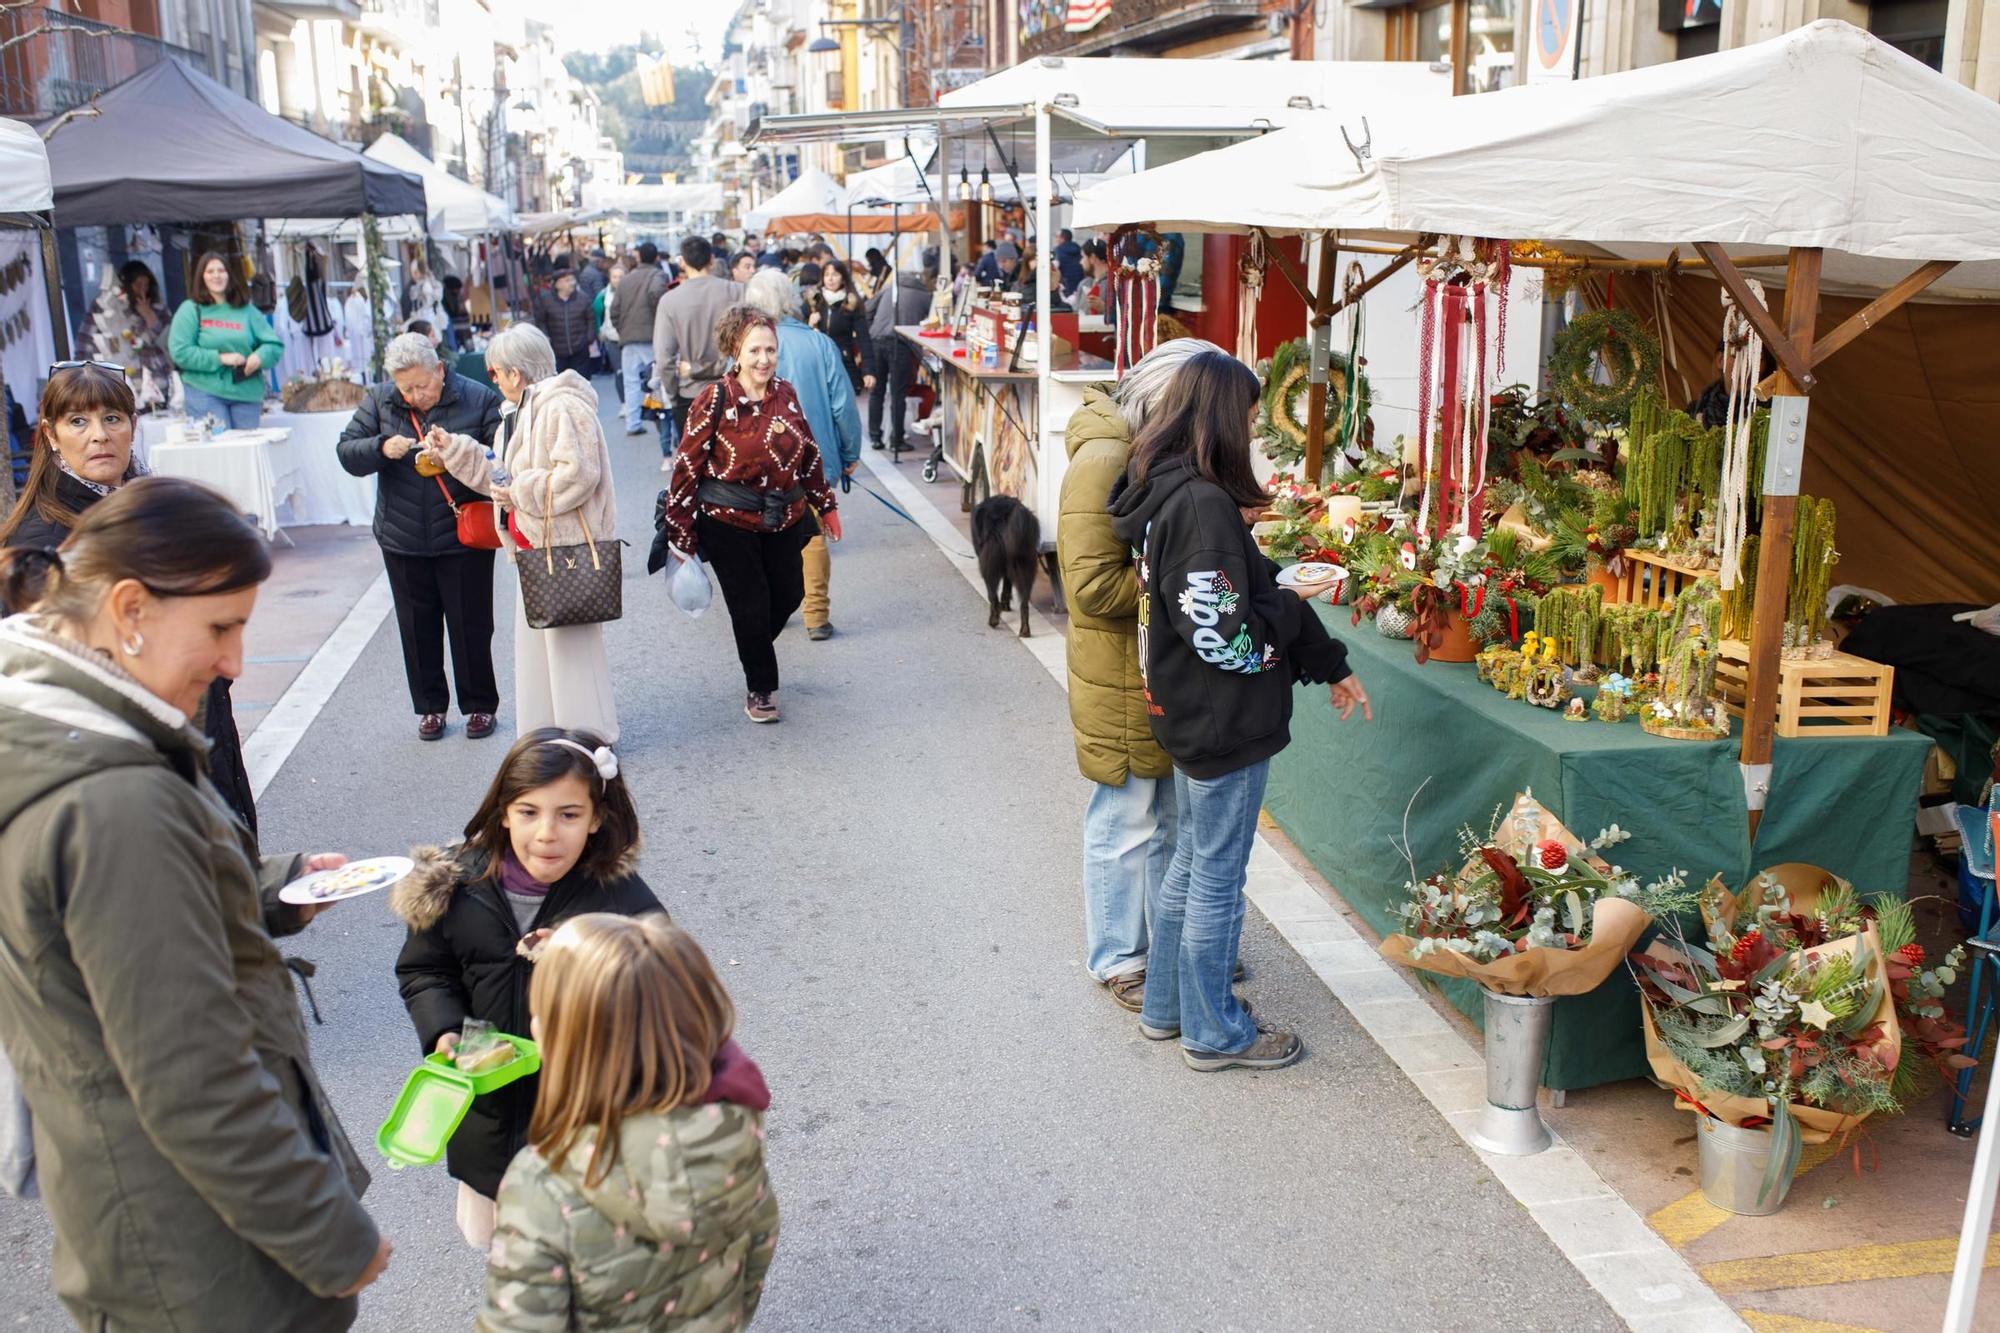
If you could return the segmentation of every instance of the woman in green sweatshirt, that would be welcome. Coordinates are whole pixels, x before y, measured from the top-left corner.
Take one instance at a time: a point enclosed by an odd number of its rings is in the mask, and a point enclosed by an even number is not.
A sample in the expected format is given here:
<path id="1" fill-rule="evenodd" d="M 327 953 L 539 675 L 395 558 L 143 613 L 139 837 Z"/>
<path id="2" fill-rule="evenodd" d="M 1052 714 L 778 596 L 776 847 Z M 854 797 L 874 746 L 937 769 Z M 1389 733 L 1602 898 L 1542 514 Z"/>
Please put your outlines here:
<path id="1" fill-rule="evenodd" d="M 232 429 L 254 429 L 259 425 L 266 388 L 264 369 L 276 365 L 285 350 L 262 313 L 251 305 L 238 274 L 221 254 L 207 251 L 196 261 L 194 294 L 177 309 L 169 331 L 169 354 L 183 381 L 186 412 L 193 416 L 212 415 Z"/>

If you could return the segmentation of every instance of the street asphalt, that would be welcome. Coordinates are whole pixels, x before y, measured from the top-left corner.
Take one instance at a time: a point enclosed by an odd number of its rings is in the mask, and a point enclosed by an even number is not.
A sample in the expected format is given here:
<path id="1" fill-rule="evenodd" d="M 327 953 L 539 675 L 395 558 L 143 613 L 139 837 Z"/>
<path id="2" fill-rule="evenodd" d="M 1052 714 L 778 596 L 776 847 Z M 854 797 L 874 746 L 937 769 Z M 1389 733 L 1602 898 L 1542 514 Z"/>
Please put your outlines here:
<path id="1" fill-rule="evenodd" d="M 1078 854 L 1086 784 L 1076 771 L 1062 691 L 1009 633 L 986 629 L 984 604 L 919 531 L 855 489 L 833 567 L 834 640 L 810 644 L 796 622 L 780 641 L 782 725 L 751 726 L 722 604 L 690 621 L 642 571 L 660 473 L 651 438 L 627 439 L 601 379 L 618 478 L 627 616 L 606 630 L 624 732 L 620 749 L 645 830 L 644 875 L 678 922 L 699 937 L 739 1005 L 739 1034 L 773 1089 L 768 1148 L 783 1230 L 757 1326 L 775 1330 L 1616 1329 L 1611 1311 L 1308 969 L 1252 910 L 1242 944 L 1257 1012 L 1304 1035 L 1304 1063 L 1277 1073 L 1194 1074 L 1171 1043 L 1151 1043 L 1084 971 Z M 381 895 L 337 906 L 287 946 L 318 965 L 315 1059 L 375 1177 L 366 1202 L 398 1248 L 388 1274 L 363 1297 L 361 1329 L 463 1329 L 476 1309 L 482 1262 L 458 1237 L 444 1168 L 392 1171 L 375 1154 L 372 1136 L 418 1052 L 391 973 L 403 932 Z M 266 848 L 383 855 L 459 834 L 499 761 L 510 734 L 468 743 L 457 715 L 442 743 L 416 740 L 392 621 L 384 624 L 261 801 Z M 0 1200 L 0 1321 L 41 1330 L 69 1326 L 48 1289 L 47 1230 L 38 1206 Z M 496 657 L 510 689 L 512 575 L 503 571 Z"/>

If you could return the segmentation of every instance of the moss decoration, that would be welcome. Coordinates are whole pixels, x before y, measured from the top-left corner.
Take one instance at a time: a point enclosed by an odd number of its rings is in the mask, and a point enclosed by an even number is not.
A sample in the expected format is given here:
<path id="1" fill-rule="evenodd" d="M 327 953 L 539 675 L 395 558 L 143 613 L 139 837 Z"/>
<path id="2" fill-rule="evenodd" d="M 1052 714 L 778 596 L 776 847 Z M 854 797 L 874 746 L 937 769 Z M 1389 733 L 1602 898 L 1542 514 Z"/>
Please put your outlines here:
<path id="1" fill-rule="evenodd" d="M 1832 500 L 1801 496 L 1797 506 L 1792 571 L 1788 590 L 1786 623 L 1783 643 L 1786 648 L 1804 648 L 1818 642 L 1826 624 L 1826 595 L 1839 554 L 1835 548 L 1835 514 Z"/>
<path id="2" fill-rule="evenodd" d="M 1257 428 L 1267 456 L 1281 468 L 1295 466 L 1303 460 L 1307 441 L 1310 382 L 1310 349 L 1306 338 L 1288 340 L 1273 351 L 1266 374 Z M 1339 420 L 1351 382 L 1365 440 L 1371 396 L 1366 372 L 1350 373 L 1348 358 L 1340 352 L 1329 353 L 1326 418 L 1330 442 L 1334 423 Z M 1324 455 L 1321 478 L 1308 480 L 1322 485 L 1331 479 L 1338 463 L 1338 450 L 1328 449 Z"/>
<path id="3" fill-rule="evenodd" d="M 1658 343 L 1629 312 L 1615 308 L 1585 312 L 1577 316 L 1557 340 L 1548 364 L 1550 385 L 1561 400 L 1589 418 L 1606 424 L 1624 421 L 1636 395 L 1643 388 L 1657 383 L 1660 362 Z M 1597 384 L 1593 370 L 1601 362 L 1610 382 Z"/>

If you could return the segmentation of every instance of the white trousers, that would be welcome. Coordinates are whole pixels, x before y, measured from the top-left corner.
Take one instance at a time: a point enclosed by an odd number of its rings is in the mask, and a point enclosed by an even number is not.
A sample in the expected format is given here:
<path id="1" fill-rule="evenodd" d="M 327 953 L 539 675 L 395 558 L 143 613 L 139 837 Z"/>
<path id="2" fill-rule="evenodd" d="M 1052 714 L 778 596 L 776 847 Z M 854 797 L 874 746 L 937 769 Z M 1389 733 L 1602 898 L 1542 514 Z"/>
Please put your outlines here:
<path id="1" fill-rule="evenodd" d="M 544 630 L 529 628 L 518 592 L 515 601 L 515 724 L 518 735 L 547 726 L 594 731 L 608 744 L 616 744 L 619 730 L 601 624 L 591 624 Z"/>

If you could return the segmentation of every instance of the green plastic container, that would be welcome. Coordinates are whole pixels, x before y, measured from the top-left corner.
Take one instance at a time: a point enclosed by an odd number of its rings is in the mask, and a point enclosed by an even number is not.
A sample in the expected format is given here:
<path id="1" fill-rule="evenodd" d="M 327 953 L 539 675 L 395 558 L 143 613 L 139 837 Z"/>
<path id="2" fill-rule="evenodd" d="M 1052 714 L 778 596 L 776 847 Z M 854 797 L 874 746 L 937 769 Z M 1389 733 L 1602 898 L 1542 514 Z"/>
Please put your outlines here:
<path id="1" fill-rule="evenodd" d="M 474 1076 L 456 1070 L 449 1054 L 434 1053 L 409 1075 L 387 1119 L 378 1130 L 376 1146 L 393 1167 L 432 1165 L 444 1158 L 447 1145 L 477 1096 L 487 1094 L 539 1071 L 541 1065 L 537 1044 L 525 1038 L 502 1034 L 517 1050 L 516 1060 Z"/>

